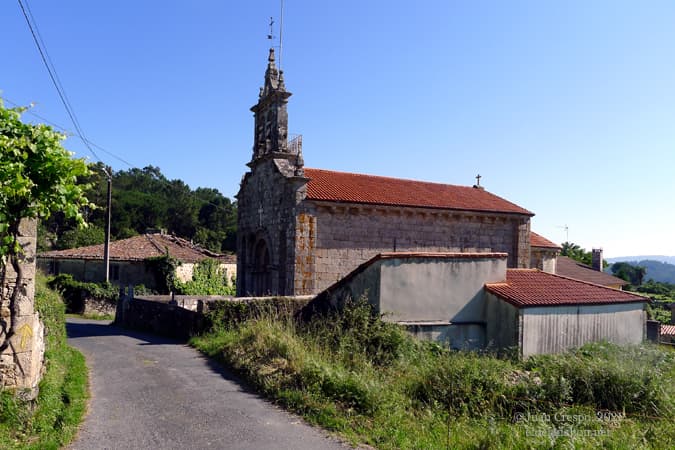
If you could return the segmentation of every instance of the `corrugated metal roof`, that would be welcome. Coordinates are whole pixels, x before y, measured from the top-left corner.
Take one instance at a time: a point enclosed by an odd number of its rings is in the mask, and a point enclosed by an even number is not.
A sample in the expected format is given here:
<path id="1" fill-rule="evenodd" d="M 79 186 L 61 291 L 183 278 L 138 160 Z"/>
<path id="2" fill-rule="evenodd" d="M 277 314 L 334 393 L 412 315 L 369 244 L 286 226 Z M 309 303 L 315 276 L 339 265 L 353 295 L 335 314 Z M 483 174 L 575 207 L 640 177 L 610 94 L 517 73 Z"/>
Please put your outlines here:
<path id="1" fill-rule="evenodd" d="M 647 298 L 631 293 L 540 271 L 535 269 L 507 269 L 507 281 L 500 283 L 490 283 L 485 285 L 487 290 L 517 307 L 576 305 L 608 304 L 621 303 L 646 302 Z"/>
<path id="2" fill-rule="evenodd" d="M 523 214 L 533 216 L 533 213 L 485 190 L 477 188 L 369 175 L 339 172 L 320 169 L 305 168 L 305 176 L 309 178 L 307 198 L 313 200 L 416 207 Z"/>

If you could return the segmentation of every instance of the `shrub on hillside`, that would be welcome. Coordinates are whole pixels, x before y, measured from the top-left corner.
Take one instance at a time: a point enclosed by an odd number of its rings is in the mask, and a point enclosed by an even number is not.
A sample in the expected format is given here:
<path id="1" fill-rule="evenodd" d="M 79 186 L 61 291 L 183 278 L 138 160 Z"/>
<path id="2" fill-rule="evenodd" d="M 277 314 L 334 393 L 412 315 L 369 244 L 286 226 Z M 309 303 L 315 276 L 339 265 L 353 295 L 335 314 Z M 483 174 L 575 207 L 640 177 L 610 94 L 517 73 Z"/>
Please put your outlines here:
<path id="1" fill-rule="evenodd" d="M 307 324 L 301 325 L 301 330 L 326 345 L 333 352 L 343 356 L 346 363 L 351 365 L 364 358 L 369 363 L 379 366 L 389 364 L 398 359 L 406 349 L 411 349 L 411 340 L 401 326 L 383 321 L 379 314 L 375 310 L 364 298 L 357 300 L 348 300 L 340 310 L 319 314 L 312 318 Z"/>
<path id="2" fill-rule="evenodd" d="M 48 286 L 52 289 L 59 291 L 63 297 L 68 312 L 81 312 L 84 308 L 83 302 L 85 298 L 94 298 L 108 301 L 112 303 L 116 302 L 119 296 L 119 292 L 118 288 L 110 283 L 102 282 L 103 283 L 83 282 L 77 281 L 69 274 L 59 274 L 49 279 Z"/>
<path id="3" fill-rule="evenodd" d="M 675 387 L 662 381 L 675 374 L 675 352 L 664 352 L 656 346 L 648 345 L 621 347 L 607 342 L 588 344 L 577 350 L 559 355 L 540 355 L 529 358 L 524 364 L 524 368 L 549 379 L 565 379 L 570 386 L 570 401 L 576 404 L 588 405 L 595 408 L 639 414 L 671 417 L 675 416 Z"/>

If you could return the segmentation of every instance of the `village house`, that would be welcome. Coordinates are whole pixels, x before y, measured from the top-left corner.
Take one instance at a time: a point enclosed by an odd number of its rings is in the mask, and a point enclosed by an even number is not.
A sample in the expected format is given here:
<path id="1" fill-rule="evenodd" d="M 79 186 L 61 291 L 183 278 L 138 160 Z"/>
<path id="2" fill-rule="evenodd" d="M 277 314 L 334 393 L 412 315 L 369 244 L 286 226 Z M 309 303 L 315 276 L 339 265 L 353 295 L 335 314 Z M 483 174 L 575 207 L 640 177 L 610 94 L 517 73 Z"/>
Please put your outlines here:
<path id="1" fill-rule="evenodd" d="M 304 167 L 301 136 L 288 140 L 287 100 L 291 95 L 285 88 L 283 73 L 276 68 L 274 50 L 270 49 L 264 85 L 253 110 L 255 126 L 253 153 L 238 194 L 237 292 L 239 296 L 280 295 L 318 295 L 307 308 L 338 307 L 348 299 L 365 298 L 388 320 L 400 323 L 420 337 L 448 342 L 453 348 L 516 348 L 524 355 L 560 351 L 592 341 L 604 339 L 623 344 L 642 342 L 644 335 L 644 297 L 560 275 L 559 246 L 530 231 L 532 212 L 485 190 L 481 185 L 458 186 Z"/>
<path id="2" fill-rule="evenodd" d="M 148 259 L 169 255 L 181 263 L 176 270 L 176 277 L 184 282 L 191 279 L 195 264 L 206 259 L 216 259 L 230 280 L 236 274 L 236 257 L 232 255 L 224 255 L 212 252 L 180 237 L 160 232 L 158 233 L 149 233 L 111 242 L 109 248 L 109 278 L 112 283 L 122 286 L 142 284 L 151 289 L 157 288 L 156 276 Z M 38 254 L 37 259 L 38 265 L 45 273 L 52 274 L 68 273 L 72 275 L 76 280 L 88 282 L 99 282 L 105 280 L 104 251 L 104 244 L 95 245 L 70 249 L 49 251 Z"/>
<path id="3" fill-rule="evenodd" d="M 616 289 L 621 289 L 629 283 L 622 279 L 611 275 L 603 271 L 603 262 L 602 249 L 592 249 L 592 267 L 560 254 L 562 247 L 536 233 L 531 231 L 530 233 L 531 255 L 531 262 L 530 267 L 539 269 L 545 272 L 563 276 Z"/>

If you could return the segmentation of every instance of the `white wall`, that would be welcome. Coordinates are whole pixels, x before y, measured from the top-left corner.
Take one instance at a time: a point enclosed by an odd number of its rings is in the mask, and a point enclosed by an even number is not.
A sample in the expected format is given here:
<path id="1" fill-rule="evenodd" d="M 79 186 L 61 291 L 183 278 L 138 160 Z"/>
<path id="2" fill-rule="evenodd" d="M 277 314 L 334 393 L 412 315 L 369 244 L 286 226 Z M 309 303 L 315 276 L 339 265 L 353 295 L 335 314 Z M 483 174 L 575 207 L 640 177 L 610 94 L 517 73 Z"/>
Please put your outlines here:
<path id="1" fill-rule="evenodd" d="M 429 258 L 417 257 L 413 258 L 388 259 L 381 261 L 380 292 L 380 300 L 379 307 L 381 312 L 391 313 L 390 320 L 407 322 L 418 321 L 441 320 L 451 322 L 485 322 L 484 284 L 488 283 L 504 281 L 506 277 L 506 258 L 462 258 Z"/>
<path id="2" fill-rule="evenodd" d="M 644 335 L 645 314 L 643 310 L 643 303 L 575 306 L 541 307 L 526 308 L 520 309 L 522 332 L 522 352 L 523 356 L 542 353 L 556 353 L 591 342 L 605 340 L 621 345 L 630 344 L 638 344 L 642 342 Z"/>

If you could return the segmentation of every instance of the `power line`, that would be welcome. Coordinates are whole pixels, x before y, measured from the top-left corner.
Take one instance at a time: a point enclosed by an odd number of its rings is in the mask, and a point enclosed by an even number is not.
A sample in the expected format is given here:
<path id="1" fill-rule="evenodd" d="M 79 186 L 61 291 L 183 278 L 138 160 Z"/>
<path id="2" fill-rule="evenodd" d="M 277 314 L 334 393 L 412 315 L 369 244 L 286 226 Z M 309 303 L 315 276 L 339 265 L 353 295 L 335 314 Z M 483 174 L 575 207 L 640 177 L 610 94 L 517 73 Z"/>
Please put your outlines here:
<path id="1" fill-rule="evenodd" d="M 73 135 L 82 140 L 82 137 L 73 133 L 66 128 L 50 120 L 43 116 L 36 113 L 29 109 L 26 112 L 52 126 L 62 131 Z M 125 164 L 131 168 L 139 168 L 138 166 L 131 163 L 113 153 L 101 146 L 89 140 L 89 144 Z M 197 194 L 193 192 L 192 197 L 201 203 L 205 203 L 213 206 L 223 211 L 227 211 L 224 207 L 210 201 L 200 198 Z M 1 97 L 4 101 L 16 107 L 21 107 L 20 104 L 5 97 Z M 165 179 L 158 179 L 159 182 L 164 184 L 168 187 L 172 187 L 171 180 Z"/>
<path id="2" fill-rule="evenodd" d="M 67 134 L 71 135 L 83 140 L 82 136 L 80 136 L 65 127 L 54 122 L 34 112 L 30 109 L 27 109 L 26 112 L 31 115 L 52 126 L 62 131 Z M 92 146 L 125 164 L 132 168 L 136 166 L 110 151 L 88 139 L 87 138 L 87 142 Z M 21 105 L 3 96 L 3 100 L 12 105 L 16 107 L 21 107 Z"/>
<path id="3" fill-rule="evenodd" d="M 89 141 L 86 139 L 74 112 L 67 98 L 65 91 L 61 85 L 53 65 L 50 65 L 51 60 L 46 53 L 46 47 L 39 36 L 39 32 L 35 20 L 31 21 L 32 13 L 30 16 L 22 0 L 18 0 L 19 5 L 43 62 L 47 70 L 51 80 L 58 93 L 59 97 L 79 136 L 85 145 L 97 161 L 103 163 L 101 159 L 89 144 Z M 112 175 L 106 172 L 107 177 Z M 27 0 L 24 0 L 27 4 Z"/>

